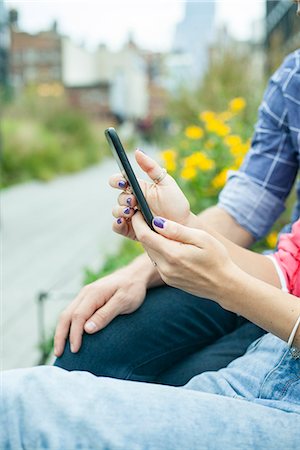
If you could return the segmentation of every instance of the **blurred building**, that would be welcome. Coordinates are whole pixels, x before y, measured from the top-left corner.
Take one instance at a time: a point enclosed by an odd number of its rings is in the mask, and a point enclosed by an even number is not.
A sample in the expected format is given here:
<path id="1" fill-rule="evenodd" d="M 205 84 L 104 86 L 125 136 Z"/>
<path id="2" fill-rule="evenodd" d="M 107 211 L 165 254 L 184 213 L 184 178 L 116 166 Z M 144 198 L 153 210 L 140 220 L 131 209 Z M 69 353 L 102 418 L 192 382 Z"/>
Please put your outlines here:
<path id="1" fill-rule="evenodd" d="M 112 112 L 121 119 L 128 117 L 133 120 L 146 118 L 149 113 L 149 93 L 147 65 L 139 50 L 131 40 L 126 44 L 121 51 L 112 54 L 113 74 L 111 78 L 110 103 Z"/>
<path id="2" fill-rule="evenodd" d="M 13 9 L 10 13 L 10 74 L 11 82 L 15 92 L 19 92 L 29 87 L 36 90 L 39 96 L 60 96 L 65 94 L 72 106 L 81 109 L 94 116 L 104 118 L 113 116 L 119 121 L 132 120 L 152 120 L 164 114 L 166 109 L 166 89 L 162 81 L 164 69 L 164 55 L 158 53 L 146 52 L 137 47 L 130 35 L 127 43 L 118 51 L 113 52 L 102 44 L 95 51 L 91 51 L 58 32 L 56 23 L 48 30 L 33 34 L 25 32 L 18 27 L 18 12 Z"/>
<path id="3" fill-rule="evenodd" d="M 36 34 L 31 34 L 20 30 L 18 26 L 18 20 L 17 11 L 10 11 L 10 34 L 11 44 L 10 51 L 11 55 L 10 60 L 10 68 L 12 85 L 17 90 L 33 85 L 46 85 L 50 90 L 52 84 L 56 90 L 61 85 L 62 77 L 62 61 L 61 38 L 57 30 L 56 22 L 50 30 L 40 32 Z"/>
<path id="4" fill-rule="evenodd" d="M 119 52 L 112 52 L 106 46 L 102 45 L 94 52 L 89 51 L 73 42 L 68 38 L 64 38 L 62 44 L 62 51 L 63 71 L 62 78 L 73 105 L 84 109 L 99 116 L 106 117 L 113 114 L 120 121 L 137 119 L 146 117 L 149 112 L 149 100 L 147 67 L 145 61 L 141 56 L 138 49 L 130 43 L 126 44 Z"/>
<path id="5" fill-rule="evenodd" d="M 212 40 L 214 32 L 215 2 L 211 1 L 199 2 L 193 2 L 185 1 L 185 15 L 182 21 L 177 25 L 173 45 L 173 55 L 169 59 L 169 69 L 171 78 L 186 83 L 187 80 L 192 85 L 194 81 L 198 81 L 205 72 L 207 64 L 207 52 Z"/>
<path id="6" fill-rule="evenodd" d="M 62 80 L 71 105 L 87 112 L 92 115 L 100 117 L 106 117 L 110 115 L 109 94 L 110 84 L 107 76 L 99 70 L 97 57 L 97 53 L 89 51 L 82 46 L 75 43 L 66 36 L 62 40 Z"/>
<path id="7" fill-rule="evenodd" d="M 282 59 L 285 55 L 299 47 L 300 39 L 300 21 L 296 14 L 296 5 L 290 1 L 284 0 L 272 1 L 268 0 L 266 3 L 266 36 L 265 43 L 267 51 L 267 67 L 268 71 L 271 71 L 281 63 Z"/>
<path id="8" fill-rule="evenodd" d="M 6 96 L 8 92 L 9 76 L 9 32 L 8 13 L 4 5 L 3 0 L 0 0 L 0 90 L 0 94 Z"/>

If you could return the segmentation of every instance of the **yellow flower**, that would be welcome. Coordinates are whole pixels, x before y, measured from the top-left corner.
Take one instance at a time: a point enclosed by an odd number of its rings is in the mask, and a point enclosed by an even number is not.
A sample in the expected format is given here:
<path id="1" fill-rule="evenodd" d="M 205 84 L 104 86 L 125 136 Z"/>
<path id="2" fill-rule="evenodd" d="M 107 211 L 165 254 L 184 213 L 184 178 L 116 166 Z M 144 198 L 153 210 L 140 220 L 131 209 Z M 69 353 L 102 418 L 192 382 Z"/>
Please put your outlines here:
<path id="1" fill-rule="evenodd" d="M 244 98 L 242 97 L 236 97 L 229 102 L 229 110 L 233 113 L 237 113 L 243 110 L 246 106 L 246 102 Z"/>
<path id="2" fill-rule="evenodd" d="M 215 168 L 215 162 L 212 160 L 207 158 L 207 159 L 202 161 L 200 165 L 199 163 L 199 168 L 203 171 L 209 171 Z"/>
<path id="3" fill-rule="evenodd" d="M 224 143 L 230 147 L 234 146 L 239 145 L 242 143 L 240 136 L 236 135 L 229 135 L 224 138 Z"/>
<path id="4" fill-rule="evenodd" d="M 245 156 L 248 150 L 248 146 L 244 144 L 239 144 L 241 145 L 234 146 L 230 148 L 230 150 L 231 154 L 235 157 Z"/>
<path id="5" fill-rule="evenodd" d="M 235 158 L 235 165 L 237 169 L 242 165 L 244 158 L 243 156 L 237 156 L 239 157 Z"/>
<path id="6" fill-rule="evenodd" d="M 216 134 L 221 137 L 225 137 L 227 135 L 231 132 L 231 128 L 227 125 L 222 122 L 222 121 L 215 119 L 208 121 L 206 124 L 207 131 L 212 132 Z"/>
<path id="7" fill-rule="evenodd" d="M 195 168 L 191 166 L 187 167 L 184 167 L 180 174 L 182 178 L 186 180 L 190 180 L 196 177 L 197 173 Z"/>
<path id="8" fill-rule="evenodd" d="M 221 188 L 226 184 L 228 172 L 230 170 L 227 168 L 225 168 L 214 177 L 212 181 L 212 186 L 217 189 Z"/>
<path id="9" fill-rule="evenodd" d="M 271 248 L 275 248 L 278 238 L 278 236 L 276 232 L 272 232 L 266 237 L 266 241 L 269 247 Z"/>
<path id="10" fill-rule="evenodd" d="M 212 120 L 216 117 L 216 114 L 212 111 L 204 111 L 199 114 L 199 119 L 203 121 L 204 122 L 206 122 Z"/>
<path id="11" fill-rule="evenodd" d="M 201 170 L 206 171 L 212 170 L 215 166 L 215 162 L 211 159 L 209 158 L 203 153 L 199 151 L 200 152 L 196 152 L 189 156 L 184 159 L 184 167 L 187 168 L 194 167 L 192 168 L 197 168 Z"/>
<path id="12" fill-rule="evenodd" d="M 202 138 L 204 133 L 202 128 L 198 127 L 200 126 L 193 125 L 188 127 L 185 130 L 185 134 L 187 138 L 192 139 L 200 139 Z"/>
<path id="13" fill-rule="evenodd" d="M 172 149 L 168 149 L 160 153 L 160 155 L 164 163 L 164 165 L 167 171 L 170 172 L 174 172 L 176 169 L 176 159 L 177 155 L 176 151 Z"/>

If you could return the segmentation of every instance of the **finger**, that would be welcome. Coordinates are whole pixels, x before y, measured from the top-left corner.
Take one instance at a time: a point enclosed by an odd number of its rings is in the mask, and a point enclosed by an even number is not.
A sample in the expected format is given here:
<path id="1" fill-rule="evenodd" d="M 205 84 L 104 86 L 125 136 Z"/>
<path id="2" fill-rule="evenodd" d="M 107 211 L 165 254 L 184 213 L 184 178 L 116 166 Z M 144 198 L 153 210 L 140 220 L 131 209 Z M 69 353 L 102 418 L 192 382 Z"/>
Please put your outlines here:
<path id="1" fill-rule="evenodd" d="M 137 207 L 137 202 L 135 196 L 123 192 L 119 195 L 118 200 L 119 205 L 132 207 L 133 209 L 136 205 Z"/>
<path id="2" fill-rule="evenodd" d="M 207 242 L 211 240 L 211 238 L 209 234 L 202 230 L 191 228 L 185 226 L 161 217 L 155 217 L 153 220 L 153 226 L 158 233 L 174 241 L 194 245 L 200 248 L 204 248 L 206 246 Z"/>
<path id="3" fill-rule="evenodd" d="M 90 334 L 94 333 L 104 328 L 117 316 L 121 313 L 121 304 L 119 295 L 115 294 L 111 299 L 95 312 L 86 322 L 84 326 L 85 331 Z"/>
<path id="4" fill-rule="evenodd" d="M 131 219 L 132 225 L 138 241 L 148 248 L 157 252 L 163 252 L 169 249 L 171 245 L 170 241 L 159 234 L 152 231 L 143 218 L 142 214 L 138 211 Z"/>
<path id="5" fill-rule="evenodd" d="M 71 322 L 71 316 L 67 316 L 64 312 L 61 316 L 59 322 L 56 328 L 54 340 L 54 353 L 56 357 L 60 357 L 62 354 L 64 350 L 67 337 L 68 336 Z"/>
<path id="6" fill-rule="evenodd" d="M 109 184 L 111 187 L 119 189 L 124 190 L 128 188 L 128 184 L 127 180 L 125 180 L 124 176 L 120 173 L 112 175 L 109 179 Z"/>
<path id="7" fill-rule="evenodd" d="M 127 207 L 116 205 L 112 210 L 112 215 L 116 218 L 120 218 L 124 217 L 125 218 L 129 218 L 133 216 L 135 212 L 135 211 L 133 208 Z"/>
<path id="8" fill-rule="evenodd" d="M 137 149 L 135 153 L 136 160 L 139 165 L 141 168 L 153 181 L 158 178 L 161 174 L 163 169 L 162 168 L 156 161 L 141 151 L 141 150 Z M 158 183 L 161 185 L 167 185 L 174 179 L 167 174 L 165 178 Z"/>
<path id="9" fill-rule="evenodd" d="M 135 234 L 133 230 L 130 222 L 128 222 L 123 218 L 119 218 L 113 223 L 112 228 L 115 233 L 119 234 L 128 238 L 134 240 L 136 239 Z"/>
<path id="10" fill-rule="evenodd" d="M 105 298 L 99 298 L 96 301 L 95 296 L 90 295 L 83 298 L 84 301 L 79 304 L 73 311 L 71 319 L 70 336 L 70 348 L 72 353 L 76 353 L 80 349 L 82 341 L 82 336 L 84 329 L 84 325 L 86 321 L 94 312 L 96 308 L 102 307 L 105 301 Z"/>
<path id="11" fill-rule="evenodd" d="M 69 334 L 72 317 L 72 314 L 75 309 L 80 303 L 83 297 L 83 293 L 81 291 L 68 307 L 64 310 L 60 316 L 55 332 L 54 341 L 54 353 L 57 357 L 61 356 L 64 350 L 66 341 Z"/>

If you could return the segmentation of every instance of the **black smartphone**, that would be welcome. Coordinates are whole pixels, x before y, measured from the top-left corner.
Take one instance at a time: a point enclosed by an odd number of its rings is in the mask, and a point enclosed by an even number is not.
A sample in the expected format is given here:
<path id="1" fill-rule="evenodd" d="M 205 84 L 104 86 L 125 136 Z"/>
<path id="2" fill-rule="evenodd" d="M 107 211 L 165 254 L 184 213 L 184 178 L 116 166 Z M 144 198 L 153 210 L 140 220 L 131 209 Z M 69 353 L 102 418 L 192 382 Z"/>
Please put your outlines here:
<path id="1" fill-rule="evenodd" d="M 113 154 L 117 162 L 122 174 L 127 181 L 132 190 L 132 191 L 136 198 L 141 212 L 146 222 L 151 229 L 155 231 L 152 225 L 153 217 L 152 213 L 142 191 L 138 181 L 130 163 L 127 156 L 123 146 L 117 133 L 114 128 L 111 127 L 105 130 L 105 135 L 110 147 Z"/>

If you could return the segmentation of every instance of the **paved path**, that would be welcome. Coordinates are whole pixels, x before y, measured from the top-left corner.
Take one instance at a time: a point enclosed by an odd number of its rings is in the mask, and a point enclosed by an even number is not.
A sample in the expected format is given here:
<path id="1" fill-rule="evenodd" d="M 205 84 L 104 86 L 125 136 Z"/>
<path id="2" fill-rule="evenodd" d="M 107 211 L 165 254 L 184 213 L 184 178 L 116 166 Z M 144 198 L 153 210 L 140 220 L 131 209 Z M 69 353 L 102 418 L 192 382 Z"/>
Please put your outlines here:
<path id="1" fill-rule="evenodd" d="M 2 233 L 2 258 L 3 262 L 2 275 L 2 347 L 2 368 L 6 369 L 34 365 L 40 356 L 37 347 L 38 337 L 37 305 L 36 298 L 40 290 L 55 289 L 61 298 L 62 291 L 65 299 L 46 301 L 47 326 L 48 333 L 53 329 L 59 312 L 79 289 L 82 282 L 83 268 L 87 266 L 98 268 L 106 254 L 116 249 L 120 241 L 120 237 L 111 232 L 111 209 L 117 195 L 108 185 L 107 180 L 110 174 L 118 171 L 114 160 L 105 160 L 102 164 L 75 175 L 65 176 L 48 183 L 31 182 L 4 190 L 1 195 L 2 211 L 1 225 Z"/>

